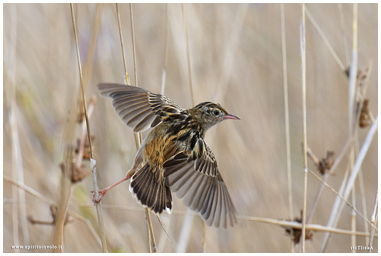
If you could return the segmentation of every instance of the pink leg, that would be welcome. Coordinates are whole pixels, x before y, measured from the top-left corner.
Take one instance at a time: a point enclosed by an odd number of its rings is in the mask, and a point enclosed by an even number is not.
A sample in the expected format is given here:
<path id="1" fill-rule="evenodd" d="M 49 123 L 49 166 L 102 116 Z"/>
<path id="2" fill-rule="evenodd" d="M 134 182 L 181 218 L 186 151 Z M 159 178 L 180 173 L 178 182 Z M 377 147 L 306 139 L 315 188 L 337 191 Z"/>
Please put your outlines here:
<path id="1" fill-rule="evenodd" d="M 131 168 L 123 179 L 109 186 L 102 190 L 99 190 L 99 194 L 98 198 L 95 198 L 95 194 L 93 194 L 93 199 L 91 200 L 95 203 L 99 203 L 103 197 L 107 192 L 108 191 L 119 184 L 125 181 L 130 179 L 135 173 L 137 169 L 142 162 L 143 158 L 142 157 L 142 148 L 140 148 L 137 153 L 135 159 L 133 167 Z M 91 193 L 94 193 L 94 191 L 91 191 Z"/>
<path id="2" fill-rule="evenodd" d="M 114 184 L 111 185 L 102 190 L 99 190 L 99 194 L 98 198 L 95 198 L 95 194 L 93 194 L 93 200 L 91 200 L 95 203 L 99 203 L 103 197 L 106 193 L 108 191 L 111 189 L 124 181 L 128 180 L 131 177 L 126 176 L 126 177 L 119 181 Z M 90 191 L 93 193 L 94 193 L 94 191 Z"/>

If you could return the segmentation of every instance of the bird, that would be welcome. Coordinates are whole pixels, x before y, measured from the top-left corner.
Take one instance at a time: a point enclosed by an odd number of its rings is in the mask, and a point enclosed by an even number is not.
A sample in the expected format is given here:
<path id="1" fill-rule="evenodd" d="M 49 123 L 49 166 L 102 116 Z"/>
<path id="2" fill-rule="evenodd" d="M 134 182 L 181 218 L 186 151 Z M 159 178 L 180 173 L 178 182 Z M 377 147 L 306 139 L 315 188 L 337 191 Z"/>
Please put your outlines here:
<path id="1" fill-rule="evenodd" d="M 93 198 L 93 202 L 99 202 L 107 191 L 118 184 L 131 178 L 129 189 L 132 194 L 140 204 L 148 208 L 157 215 L 165 211 L 170 214 L 172 210 L 172 191 L 176 194 L 188 208 L 198 213 L 208 226 L 221 227 L 227 228 L 232 227 L 237 223 L 236 210 L 225 183 L 219 171 L 216 159 L 212 151 L 206 143 L 204 137 L 209 128 L 225 120 L 241 120 L 236 116 L 228 113 L 220 104 L 209 102 L 203 102 L 189 109 L 183 109 L 166 96 L 148 91 L 140 87 L 111 83 L 102 83 L 97 86 L 102 97 L 111 97 L 114 109 L 118 115 L 128 127 L 132 128 L 135 133 L 152 129 L 143 140 L 136 154 L 133 165 L 122 180 L 100 191 L 98 198 Z"/>

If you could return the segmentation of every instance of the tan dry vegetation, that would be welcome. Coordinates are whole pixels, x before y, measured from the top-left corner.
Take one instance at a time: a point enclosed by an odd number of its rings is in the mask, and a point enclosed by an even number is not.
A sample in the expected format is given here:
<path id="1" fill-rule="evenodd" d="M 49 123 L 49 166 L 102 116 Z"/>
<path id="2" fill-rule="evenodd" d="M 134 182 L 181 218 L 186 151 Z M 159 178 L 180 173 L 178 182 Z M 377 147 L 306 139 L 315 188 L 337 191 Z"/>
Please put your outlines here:
<path id="1" fill-rule="evenodd" d="M 292 173 L 293 211 L 295 216 L 290 216 L 288 200 L 280 9 L 280 4 L 185 4 L 195 102 L 216 101 L 242 120 L 225 122 L 210 130 L 206 140 L 215 153 L 222 174 L 240 215 L 280 219 L 292 219 L 298 216 L 303 205 L 302 102 L 299 31 L 301 8 L 299 4 L 286 4 L 285 9 Z M 16 180 L 15 172 L 23 167 L 24 183 L 45 197 L 59 204 L 61 170 L 58 165 L 64 160 L 64 149 L 68 143 L 74 143 L 80 127 L 72 121 L 78 110 L 76 100 L 80 92 L 78 70 L 69 4 L 4 4 L 4 46 L 3 50 L 4 94 L 3 174 Z M 96 137 L 94 144 L 94 157 L 97 161 L 99 187 L 103 188 L 123 177 L 131 165 L 136 151 L 133 134 L 119 119 L 108 100 L 98 96 L 96 85 L 101 82 L 125 82 L 116 15 L 115 4 L 104 4 L 93 59 L 85 66 L 96 18 L 97 4 L 75 4 L 81 58 L 85 73 L 88 68 L 91 73 L 86 83 L 86 98 L 96 95 L 98 101 L 90 121 L 92 135 Z M 138 85 L 154 92 L 161 92 L 162 70 L 166 69 L 165 94 L 184 108 L 192 108 L 184 29 L 181 4 L 133 4 L 136 41 Z M 319 159 L 325 157 L 327 149 L 339 154 L 349 135 L 348 120 L 348 79 L 335 61 L 310 21 L 306 19 L 307 77 L 307 122 L 308 144 Z M 147 232 L 143 210 L 132 197 L 126 182 L 109 192 L 102 201 L 105 227 L 109 252 L 147 252 Z M 52 245 L 54 229 L 52 225 L 33 225 L 25 222 L 26 215 L 44 221 L 52 220 L 49 204 L 30 194 L 25 193 L 25 201 L 21 206 L 10 181 L 3 180 L 3 252 L 16 252 L 9 247 L 20 244 L 43 245 Z M 283 228 L 276 225 L 240 219 L 234 229 L 225 230 L 206 227 L 205 245 L 207 252 L 291 252 L 291 244 Z M 162 214 L 161 218 L 173 241 L 171 245 L 156 218 L 152 216 L 158 252 L 203 252 L 203 223 L 200 217 L 190 217 L 182 202 L 175 197 L 173 215 Z M 358 4 L 358 67 L 362 70 L 371 59 L 373 63 L 366 97 L 370 99 L 369 109 L 376 118 L 378 111 L 378 85 L 377 4 Z M 352 50 L 352 4 L 342 4 L 343 28 L 340 22 L 340 10 L 338 4 L 306 4 L 309 10 L 343 64 L 348 67 Z M 363 213 L 362 202 L 366 198 L 367 219 L 371 217 L 377 186 L 377 132 L 362 165 L 365 195 L 361 196 L 358 179 L 356 183 L 356 208 Z M 75 219 L 64 228 L 64 252 L 102 252 L 101 247 L 85 223 Z M 73 185 L 68 209 L 86 218 L 98 231 L 95 208 L 91 201 L 92 179 L 91 175 Z M 128 71 L 134 84 L 129 4 L 120 4 L 120 9 Z M 331 190 L 325 188 L 311 223 L 326 225 L 336 196 Z M 351 239 L 349 235 L 333 234 L 326 252 L 350 252 Z M 348 162 L 348 152 L 328 182 L 334 189 L 339 190 Z M 321 182 L 308 174 L 307 213 Z M 306 252 L 318 252 L 324 233 L 314 232 L 313 240 L 306 242 Z M 339 228 L 350 230 L 352 209 L 345 206 L 338 224 Z M 370 127 L 358 131 L 358 141 L 360 149 Z M 364 220 L 356 215 L 356 231 L 364 231 Z M 365 237 L 357 237 L 356 245 L 366 245 Z M 313 162 L 309 159 L 308 167 L 317 173 Z M 377 237 L 373 244 L 374 252 L 378 252 Z M 13 114 L 17 125 L 11 125 L 10 118 Z M 17 149 L 16 135 L 21 149 Z M 18 165 L 15 159 L 22 157 Z M 86 171 L 90 165 L 85 161 Z"/>

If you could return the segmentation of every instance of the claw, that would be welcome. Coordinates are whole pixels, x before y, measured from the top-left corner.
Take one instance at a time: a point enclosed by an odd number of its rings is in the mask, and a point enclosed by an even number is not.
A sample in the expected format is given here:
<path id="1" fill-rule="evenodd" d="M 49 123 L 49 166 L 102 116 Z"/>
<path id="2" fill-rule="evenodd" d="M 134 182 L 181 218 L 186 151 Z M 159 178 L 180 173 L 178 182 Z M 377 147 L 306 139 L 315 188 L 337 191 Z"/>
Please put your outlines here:
<path id="1" fill-rule="evenodd" d="M 91 193 L 93 193 L 93 198 L 92 200 L 94 204 L 99 203 L 107 191 L 101 190 L 99 190 L 99 195 L 96 199 L 95 193 L 94 195 L 94 190 L 92 190 Z"/>

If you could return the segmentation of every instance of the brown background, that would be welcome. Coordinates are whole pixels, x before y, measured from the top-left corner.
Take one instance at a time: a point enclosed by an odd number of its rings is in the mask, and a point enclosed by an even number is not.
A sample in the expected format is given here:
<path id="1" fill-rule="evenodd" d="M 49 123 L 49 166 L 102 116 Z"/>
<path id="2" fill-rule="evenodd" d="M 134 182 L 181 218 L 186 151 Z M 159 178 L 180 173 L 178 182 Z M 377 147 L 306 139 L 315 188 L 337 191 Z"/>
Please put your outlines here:
<path id="1" fill-rule="evenodd" d="M 301 8 L 300 4 L 286 4 L 285 9 L 292 173 L 293 211 L 295 216 L 289 216 L 287 181 L 280 8 L 280 4 L 185 4 L 195 104 L 202 101 L 217 101 L 230 112 L 240 117 L 242 121 L 227 121 L 210 130 L 205 138 L 218 160 L 219 167 L 240 215 L 281 219 L 289 219 L 298 216 L 303 204 L 302 105 L 299 30 Z M 4 4 L 4 127 L 3 158 L 4 176 L 11 177 L 15 167 L 15 152 L 21 152 L 25 184 L 56 203 L 59 199 L 61 171 L 59 165 L 63 160 L 65 144 L 74 142 L 80 128 L 71 121 L 77 110 L 76 100 L 79 93 L 79 77 L 69 4 Z M 132 131 L 121 122 L 112 108 L 110 100 L 99 97 L 95 86 L 101 82 L 124 82 L 124 76 L 115 5 L 105 4 L 95 43 L 96 47 L 90 66 L 85 64 L 92 38 L 92 32 L 96 17 L 97 4 L 75 4 L 80 50 L 84 70 L 90 70 L 90 79 L 85 81 L 87 99 L 96 94 L 98 101 L 91 120 L 91 132 L 96 138 L 94 144 L 94 157 L 97 161 L 99 187 L 104 187 L 120 179 L 131 166 L 136 150 Z M 154 92 L 161 92 L 162 69 L 166 69 L 165 94 L 184 108 L 192 108 L 186 50 L 186 44 L 181 4 L 133 4 L 137 61 L 138 85 Z M 310 21 L 306 19 L 307 75 L 307 122 L 308 144 L 320 160 L 329 150 L 340 152 L 349 135 L 348 122 L 348 81 Z M 146 227 L 143 210 L 130 195 L 127 182 L 109 192 L 102 201 L 104 209 L 104 218 L 110 252 L 147 252 Z M 291 252 L 290 241 L 283 229 L 276 225 L 240 219 L 236 228 L 225 230 L 206 227 L 206 252 Z M 174 215 L 163 214 L 161 218 L 173 241 L 172 246 L 154 215 L 153 222 L 159 252 L 202 252 L 203 226 L 200 216 L 190 217 L 181 201 L 174 198 Z M 306 4 L 309 10 L 343 64 L 349 66 L 352 46 L 352 4 L 341 5 L 344 23 L 340 24 L 340 7 L 336 4 Z M 370 75 L 367 96 L 370 100 L 370 111 L 377 117 L 378 21 L 377 4 L 358 4 L 358 68 L 363 68 L 369 61 L 373 61 L 373 70 Z M 64 242 L 65 252 L 101 252 L 101 248 L 85 224 L 76 219 L 65 227 Z M 91 175 L 74 185 L 68 208 L 88 219 L 96 227 L 96 213 L 91 201 L 92 179 Z M 377 132 L 362 165 L 368 217 L 372 214 L 377 186 Z M 12 206 L 19 203 L 17 197 L 12 196 L 12 184 L 4 179 L 3 186 L 4 252 L 15 252 L 9 247 L 15 244 L 13 228 Z M 120 10 L 128 70 L 134 85 L 134 79 L 129 4 L 120 4 Z M 26 193 L 26 215 L 41 220 L 52 220 L 49 205 L 38 198 Z M 326 187 L 311 223 L 326 225 L 336 196 Z M 31 245 L 51 245 L 54 229 L 51 225 L 27 225 Z M 334 234 L 328 246 L 327 252 L 350 252 L 350 236 Z M 339 189 L 348 161 L 347 154 L 328 183 L 334 188 Z M 307 209 L 309 210 L 320 183 L 314 176 L 308 175 Z M 318 252 L 324 233 L 314 232 L 313 240 L 306 242 L 306 252 Z M 10 122 L 11 114 L 16 118 L 21 150 L 15 150 Z M 339 228 L 350 229 L 351 209 L 345 206 L 338 224 Z M 359 183 L 356 182 L 356 207 L 363 212 Z M 361 148 L 369 128 L 358 131 L 358 143 Z M 364 231 L 364 221 L 357 215 L 356 230 Z M 365 237 L 357 237 L 356 245 L 365 245 Z M 20 244 L 25 244 L 21 227 L 19 231 Z M 309 160 L 309 169 L 316 171 L 314 164 Z M 20 226 L 26 216 L 18 216 Z M 378 252 L 377 241 L 375 237 L 374 252 Z M 31 252 L 47 252 L 42 249 Z"/>

